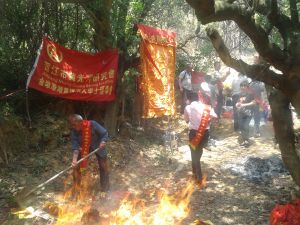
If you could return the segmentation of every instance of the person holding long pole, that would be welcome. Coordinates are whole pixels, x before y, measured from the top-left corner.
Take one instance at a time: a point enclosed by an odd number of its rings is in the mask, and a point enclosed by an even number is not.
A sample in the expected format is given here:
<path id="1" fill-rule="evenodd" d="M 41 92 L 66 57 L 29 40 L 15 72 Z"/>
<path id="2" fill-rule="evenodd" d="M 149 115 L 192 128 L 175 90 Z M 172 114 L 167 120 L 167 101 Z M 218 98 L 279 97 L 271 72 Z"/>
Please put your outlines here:
<path id="1" fill-rule="evenodd" d="M 72 160 L 72 164 L 74 167 L 73 173 L 73 177 L 75 185 L 75 189 L 80 188 L 81 178 L 81 173 L 87 169 L 88 160 L 83 160 L 78 167 L 76 162 L 81 158 L 82 158 L 89 154 L 92 150 L 99 148 L 99 151 L 96 152 L 96 156 L 98 161 L 100 177 L 100 186 L 101 192 L 107 192 L 110 186 L 109 181 L 109 171 L 108 166 L 107 151 L 105 147 L 108 139 L 108 131 L 94 120 L 84 120 L 80 115 L 74 114 L 69 116 L 69 123 L 71 127 L 71 142 L 73 154 Z"/>

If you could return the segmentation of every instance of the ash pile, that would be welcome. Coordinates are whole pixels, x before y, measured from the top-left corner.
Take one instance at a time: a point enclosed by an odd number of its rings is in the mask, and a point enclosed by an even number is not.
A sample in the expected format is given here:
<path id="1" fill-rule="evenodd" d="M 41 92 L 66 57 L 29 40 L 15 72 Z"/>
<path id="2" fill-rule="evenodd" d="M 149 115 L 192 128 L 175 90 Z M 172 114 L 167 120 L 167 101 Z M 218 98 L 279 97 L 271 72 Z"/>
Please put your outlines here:
<path id="1" fill-rule="evenodd" d="M 281 158 L 277 155 L 274 155 L 268 158 L 262 158 L 251 156 L 249 156 L 235 160 L 235 163 L 231 163 L 223 165 L 223 169 L 228 170 L 235 175 L 242 176 L 243 178 L 255 183 L 268 183 L 272 181 L 272 178 L 277 177 L 284 175 L 290 175 L 286 168 Z"/>

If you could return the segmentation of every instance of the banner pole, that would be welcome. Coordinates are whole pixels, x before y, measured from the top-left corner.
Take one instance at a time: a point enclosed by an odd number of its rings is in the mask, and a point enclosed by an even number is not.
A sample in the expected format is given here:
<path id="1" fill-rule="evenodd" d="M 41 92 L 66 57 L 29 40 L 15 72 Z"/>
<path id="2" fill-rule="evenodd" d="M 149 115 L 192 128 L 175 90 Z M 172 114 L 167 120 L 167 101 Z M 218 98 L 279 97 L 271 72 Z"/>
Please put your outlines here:
<path id="1" fill-rule="evenodd" d="M 31 117 L 29 111 L 29 101 L 28 92 L 28 88 L 26 88 L 26 108 L 27 116 L 29 123 L 29 128 L 32 128 L 31 119 Z"/>
<path id="2" fill-rule="evenodd" d="M 29 109 L 29 100 L 28 89 L 30 81 L 33 75 L 35 70 L 40 57 L 40 53 L 43 45 L 43 39 L 41 43 L 41 44 L 37 52 L 37 57 L 34 63 L 33 69 L 31 71 L 28 76 L 28 78 L 26 84 L 26 111 L 29 123 L 29 128 L 32 128 L 31 123 L 31 119 Z"/>
<path id="3" fill-rule="evenodd" d="M 36 68 L 40 57 L 40 53 L 43 45 L 43 39 L 42 42 L 37 52 L 37 57 L 34 63 L 33 68 L 29 74 L 28 77 L 26 84 L 26 90 L 28 90 L 29 84 Z"/>
<path id="4" fill-rule="evenodd" d="M 31 123 L 31 119 L 29 111 L 29 102 L 28 87 L 33 74 L 36 68 L 38 62 L 40 58 L 41 52 L 43 45 L 43 41 L 44 43 L 43 39 L 42 42 L 37 52 L 37 56 L 34 62 L 34 63 L 33 67 L 28 76 L 26 84 L 26 111 L 29 124 L 29 128 L 32 128 Z"/>

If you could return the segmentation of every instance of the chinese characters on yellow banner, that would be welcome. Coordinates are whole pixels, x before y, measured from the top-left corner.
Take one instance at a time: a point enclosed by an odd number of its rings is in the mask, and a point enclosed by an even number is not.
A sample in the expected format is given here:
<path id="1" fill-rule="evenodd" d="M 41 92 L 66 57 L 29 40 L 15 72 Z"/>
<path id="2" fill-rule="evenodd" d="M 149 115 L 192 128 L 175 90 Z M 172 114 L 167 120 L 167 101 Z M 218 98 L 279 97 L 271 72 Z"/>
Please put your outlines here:
<path id="1" fill-rule="evenodd" d="M 142 38 L 140 47 L 141 57 L 141 68 L 142 74 L 140 82 L 140 88 L 143 94 L 144 99 L 143 112 L 143 117 L 145 118 L 160 117 L 165 115 L 170 116 L 175 114 L 174 80 L 175 70 L 175 57 L 176 43 L 175 41 L 176 33 L 158 29 L 139 24 L 138 28 Z"/>

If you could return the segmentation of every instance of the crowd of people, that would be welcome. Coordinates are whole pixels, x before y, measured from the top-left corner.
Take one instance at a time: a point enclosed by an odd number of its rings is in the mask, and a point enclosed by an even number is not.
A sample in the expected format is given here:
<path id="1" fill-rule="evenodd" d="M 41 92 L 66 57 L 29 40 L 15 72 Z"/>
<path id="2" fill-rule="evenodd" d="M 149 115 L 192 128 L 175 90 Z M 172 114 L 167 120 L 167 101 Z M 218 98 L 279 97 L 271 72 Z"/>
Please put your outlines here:
<path id="1" fill-rule="evenodd" d="M 195 181 L 200 184 L 202 180 L 202 175 L 200 161 L 202 155 L 203 149 L 208 143 L 210 130 L 214 127 L 219 125 L 221 116 L 225 105 L 232 108 L 233 130 L 239 133 L 238 141 L 241 146 L 246 148 L 250 146 L 250 121 L 254 119 L 254 137 L 260 137 L 260 123 L 262 116 L 266 119 L 268 108 L 268 103 L 264 100 L 263 95 L 265 89 L 263 83 L 255 80 L 251 80 L 240 73 L 236 75 L 232 75 L 228 69 L 223 75 L 220 70 L 221 66 L 220 62 L 214 62 L 214 72 L 208 75 L 202 72 L 194 71 L 192 65 L 187 65 L 185 69 L 178 75 L 178 82 L 181 94 L 181 112 L 184 116 L 184 118 L 188 124 L 189 131 L 188 135 L 192 161 L 192 169 Z M 231 83 L 224 94 L 224 81 L 231 75 Z"/>
<path id="2" fill-rule="evenodd" d="M 227 90 L 224 94 L 224 82 L 230 74 L 230 69 L 222 75 L 220 62 L 214 62 L 214 72 L 210 75 L 200 72 L 194 71 L 192 66 L 188 64 L 178 77 L 178 84 L 181 95 L 181 111 L 188 125 L 189 132 L 188 136 L 192 162 L 192 170 L 194 178 L 197 184 L 201 185 L 203 179 L 200 161 L 203 152 L 203 148 L 207 145 L 210 137 L 210 131 L 214 126 L 218 126 L 224 108 L 224 104 L 231 105 L 233 112 L 233 123 L 234 131 L 239 132 L 239 144 L 244 147 L 249 147 L 250 143 L 249 138 L 249 124 L 252 118 L 254 119 L 255 137 L 260 137 L 260 131 L 261 109 L 266 107 L 266 102 L 263 101 L 262 93 L 264 92 L 264 87 L 262 83 L 257 81 L 249 81 L 245 76 L 239 74 L 231 79 L 230 92 Z M 94 150 L 97 149 L 96 155 L 99 167 L 100 183 L 100 188 L 101 192 L 106 192 L 110 189 L 109 180 L 109 173 L 107 153 L 105 146 L 108 139 L 108 131 L 94 120 L 84 120 L 80 115 L 74 114 L 69 117 L 69 122 L 71 129 L 71 143 L 73 154 L 72 160 L 74 184 L 80 188 L 81 178 L 87 167 L 87 161 L 85 160 L 78 165 L 78 160 L 85 157 Z M 225 102 L 225 95 L 227 99 Z"/>
<path id="3" fill-rule="evenodd" d="M 194 71 L 192 65 L 187 65 L 185 69 L 178 75 L 178 82 L 181 94 L 181 112 L 183 115 L 185 107 L 190 103 L 188 96 L 191 93 L 198 93 L 201 89 L 201 84 L 207 83 L 210 91 L 209 96 L 210 104 L 217 116 L 217 119 L 213 123 L 218 125 L 222 114 L 224 110 L 224 106 L 232 108 L 232 115 L 234 131 L 241 133 L 241 145 L 248 146 L 249 133 L 249 123 L 252 118 L 254 121 L 254 137 L 260 137 L 261 134 L 260 129 L 260 123 L 261 119 L 267 120 L 269 107 L 266 98 L 262 95 L 265 91 L 264 84 L 261 82 L 255 80 L 251 80 L 242 74 L 240 73 L 232 75 L 228 69 L 223 75 L 220 71 L 220 62 L 215 62 L 214 67 L 215 71 L 209 75 L 202 72 Z M 227 85 L 227 91 L 224 90 L 224 81 L 231 75 L 230 86 Z"/>

